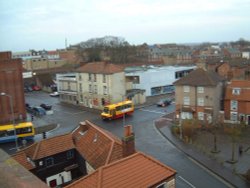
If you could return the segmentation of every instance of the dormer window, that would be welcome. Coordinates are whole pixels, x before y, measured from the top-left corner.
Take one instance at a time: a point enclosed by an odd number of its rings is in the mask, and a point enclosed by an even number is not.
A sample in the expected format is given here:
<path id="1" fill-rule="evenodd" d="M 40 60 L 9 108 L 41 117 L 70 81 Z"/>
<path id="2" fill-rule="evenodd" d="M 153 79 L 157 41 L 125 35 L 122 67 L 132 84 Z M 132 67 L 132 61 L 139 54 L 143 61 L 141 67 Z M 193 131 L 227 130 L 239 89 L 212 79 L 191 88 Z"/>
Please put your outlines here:
<path id="1" fill-rule="evenodd" d="M 234 95 L 240 95 L 240 88 L 233 88 L 232 93 Z"/>

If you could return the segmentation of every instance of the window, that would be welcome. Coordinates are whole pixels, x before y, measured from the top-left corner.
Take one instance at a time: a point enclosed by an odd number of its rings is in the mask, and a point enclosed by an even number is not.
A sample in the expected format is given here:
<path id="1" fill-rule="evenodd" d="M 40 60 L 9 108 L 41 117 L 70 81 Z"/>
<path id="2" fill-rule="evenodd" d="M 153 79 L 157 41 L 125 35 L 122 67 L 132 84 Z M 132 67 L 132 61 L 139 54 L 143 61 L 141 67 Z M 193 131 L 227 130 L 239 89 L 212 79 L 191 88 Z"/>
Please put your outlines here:
<path id="1" fill-rule="evenodd" d="M 21 134 L 32 133 L 32 128 L 30 127 L 25 127 L 27 128 L 22 128 L 16 129 L 16 134 Z"/>
<path id="2" fill-rule="evenodd" d="M 45 162 L 47 167 L 52 166 L 54 164 L 54 160 L 51 156 L 50 158 L 47 158 Z"/>
<path id="3" fill-rule="evenodd" d="M 200 120 L 204 120 L 204 113 L 202 112 L 198 112 L 198 119 Z"/>
<path id="4" fill-rule="evenodd" d="M 92 93 L 92 85 L 89 85 L 89 93 Z"/>
<path id="5" fill-rule="evenodd" d="M 231 118 L 229 118 L 233 121 L 237 121 L 237 112 L 231 112 Z"/>
<path id="6" fill-rule="evenodd" d="M 103 94 L 106 95 L 108 94 L 107 86 L 103 86 Z"/>
<path id="7" fill-rule="evenodd" d="M 82 79 L 82 77 L 80 73 L 79 75 L 79 81 L 83 80 Z"/>
<path id="8" fill-rule="evenodd" d="M 232 93 L 234 95 L 240 95 L 240 88 L 233 88 Z"/>
<path id="9" fill-rule="evenodd" d="M 71 86 L 69 82 L 68 81 L 67 85 L 69 92 L 71 90 Z"/>
<path id="10" fill-rule="evenodd" d="M 198 106 L 204 106 L 204 98 L 198 98 L 197 100 Z"/>
<path id="11" fill-rule="evenodd" d="M 197 92 L 200 93 L 204 93 L 204 87 L 197 87 Z"/>
<path id="12" fill-rule="evenodd" d="M 96 82 L 97 78 L 96 74 L 94 74 L 94 82 Z"/>
<path id="13" fill-rule="evenodd" d="M 92 77 L 90 72 L 89 74 L 88 72 L 88 80 L 91 81 L 91 77 Z"/>
<path id="14" fill-rule="evenodd" d="M 103 75 L 103 83 L 106 83 L 106 75 Z"/>
<path id="15" fill-rule="evenodd" d="M 184 92 L 188 93 L 189 91 L 190 93 L 190 87 L 188 86 L 184 86 Z"/>
<path id="16" fill-rule="evenodd" d="M 79 87 L 79 91 L 82 92 L 82 84 L 80 82 Z"/>
<path id="17" fill-rule="evenodd" d="M 83 95 L 80 95 L 80 101 L 83 102 Z"/>
<path id="18" fill-rule="evenodd" d="M 190 105 L 190 98 L 188 97 L 184 97 L 183 100 L 184 105 Z"/>
<path id="19" fill-rule="evenodd" d="M 67 159 L 72 159 L 74 156 L 74 154 L 72 150 L 68 151 L 67 152 Z"/>
<path id="20" fill-rule="evenodd" d="M 97 94 L 98 93 L 97 86 L 98 85 L 94 85 L 94 91 L 93 92 Z"/>
<path id="21" fill-rule="evenodd" d="M 232 100 L 231 103 L 231 110 L 233 110 L 237 111 L 238 107 L 238 101 Z"/>

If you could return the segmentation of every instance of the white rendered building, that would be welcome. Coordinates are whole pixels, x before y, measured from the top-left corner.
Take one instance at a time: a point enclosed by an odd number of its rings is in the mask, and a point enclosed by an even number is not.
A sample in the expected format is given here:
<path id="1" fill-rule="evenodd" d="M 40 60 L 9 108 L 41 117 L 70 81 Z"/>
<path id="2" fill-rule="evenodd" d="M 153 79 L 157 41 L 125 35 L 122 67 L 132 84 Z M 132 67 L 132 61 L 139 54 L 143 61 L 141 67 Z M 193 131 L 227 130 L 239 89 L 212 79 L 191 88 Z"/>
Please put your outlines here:
<path id="1" fill-rule="evenodd" d="M 174 89 L 173 82 L 186 75 L 194 69 L 197 67 L 195 66 L 163 66 L 159 67 L 151 66 L 143 66 L 141 67 L 132 67 L 126 68 L 125 73 L 127 79 L 133 80 L 133 89 L 141 89 L 146 91 L 146 96 L 152 96 L 174 92 Z"/>

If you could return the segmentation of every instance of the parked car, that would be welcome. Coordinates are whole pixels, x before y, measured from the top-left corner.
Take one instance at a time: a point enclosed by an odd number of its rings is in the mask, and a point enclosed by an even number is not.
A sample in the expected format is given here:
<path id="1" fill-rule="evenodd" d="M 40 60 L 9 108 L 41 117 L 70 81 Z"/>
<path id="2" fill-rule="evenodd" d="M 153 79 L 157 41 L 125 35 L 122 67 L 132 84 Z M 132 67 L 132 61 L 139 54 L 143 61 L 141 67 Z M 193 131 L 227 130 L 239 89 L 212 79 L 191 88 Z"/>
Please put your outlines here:
<path id="1" fill-rule="evenodd" d="M 171 99 L 162 99 L 157 102 L 157 106 L 162 107 L 170 105 L 172 101 Z"/>
<path id="2" fill-rule="evenodd" d="M 32 92 L 33 91 L 32 87 L 28 86 L 24 86 L 24 92 Z"/>
<path id="3" fill-rule="evenodd" d="M 52 109 L 52 105 L 47 104 L 43 103 L 39 106 L 46 110 L 51 110 Z"/>
<path id="4" fill-rule="evenodd" d="M 32 114 L 36 116 L 41 116 L 46 115 L 46 113 L 45 109 L 41 108 L 43 107 L 35 106 L 37 107 L 33 107 L 32 110 Z"/>
<path id="5" fill-rule="evenodd" d="M 27 102 L 26 105 L 26 111 L 31 114 L 37 116 L 41 116 L 46 115 L 46 113 L 45 109 L 41 108 L 43 107 L 37 106 L 30 106 Z"/>
<path id="6" fill-rule="evenodd" d="M 53 97 L 58 97 L 59 95 L 59 93 L 58 92 L 57 92 L 50 93 L 50 96 Z"/>
<path id="7" fill-rule="evenodd" d="M 33 91 L 40 91 L 41 89 L 42 88 L 36 85 L 35 85 L 33 86 L 32 87 Z"/>
<path id="8" fill-rule="evenodd" d="M 32 107 L 27 103 L 25 104 L 26 110 L 28 113 L 32 113 Z"/>

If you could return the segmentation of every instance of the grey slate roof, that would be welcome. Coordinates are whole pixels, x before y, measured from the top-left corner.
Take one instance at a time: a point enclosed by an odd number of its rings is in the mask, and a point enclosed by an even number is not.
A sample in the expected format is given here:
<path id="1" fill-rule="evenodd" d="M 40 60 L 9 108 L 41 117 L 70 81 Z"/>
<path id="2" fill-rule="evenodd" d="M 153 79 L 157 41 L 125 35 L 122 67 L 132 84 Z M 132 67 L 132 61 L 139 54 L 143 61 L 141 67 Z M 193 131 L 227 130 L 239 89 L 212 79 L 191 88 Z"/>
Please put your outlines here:
<path id="1" fill-rule="evenodd" d="M 219 82 L 223 81 L 222 77 L 219 76 L 216 72 L 210 71 L 206 71 L 203 69 L 199 68 L 191 72 L 186 76 L 174 82 L 174 85 L 179 85 L 196 86 L 216 86 Z"/>

